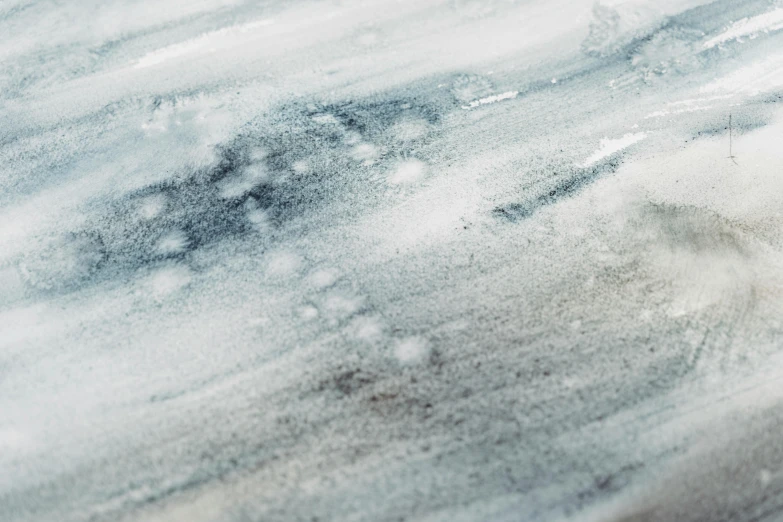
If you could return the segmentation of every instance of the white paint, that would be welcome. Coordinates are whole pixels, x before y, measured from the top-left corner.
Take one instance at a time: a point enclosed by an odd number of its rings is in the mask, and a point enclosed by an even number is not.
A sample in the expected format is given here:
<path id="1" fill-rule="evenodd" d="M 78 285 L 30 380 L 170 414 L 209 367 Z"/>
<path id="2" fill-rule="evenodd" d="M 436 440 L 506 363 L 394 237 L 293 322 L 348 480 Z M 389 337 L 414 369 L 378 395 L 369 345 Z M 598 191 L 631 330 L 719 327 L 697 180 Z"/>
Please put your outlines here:
<path id="1" fill-rule="evenodd" d="M 504 93 L 496 95 L 488 96 L 471 102 L 466 106 L 461 107 L 466 110 L 474 108 L 485 105 L 496 103 L 505 100 L 516 98 L 519 92 L 520 91 L 509 91 Z"/>
<path id="2" fill-rule="evenodd" d="M 327 268 L 323 268 L 312 272 L 308 278 L 309 282 L 317 289 L 323 289 L 333 285 L 339 279 L 339 272 L 335 269 Z"/>
<path id="3" fill-rule="evenodd" d="M 647 136 L 644 131 L 639 133 L 628 133 L 620 138 L 614 139 L 604 138 L 600 140 L 600 144 L 598 150 L 593 154 L 587 158 L 581 166 L 588 167 L 607 157 L 628 147 L 642 140 Z"/>
<path id="4" fill-rule="evenodd" d="M 728 99 L 733 97 L 733 95 L 729 94 L 727 95 L 717 95 L 704 97 L 694 98 L 685 99 L 667 103 L 668 106 L 675 106 L 684 105 L 689 106 L 701 104 L 707 102 L 715 102 L 713 101 Z"/>
<path id="5" fill-rule="evenodd" d="M 426 165 L 421 161 L 415 159 L 411 159 L 404 162 L 400 163 L 389 177 L 388 182 L 393 185 L 410 184 L 420 181 L 424 177 L 426 170 Z"/>
<path id="6" fill-rule="evenodd" d="M 310 172 L 310 166 L 308 160 L 298 160 L 291 164 L 291 168 L 295 173 L 300 174 L 304 174 Z"/>
<path id="7" fill-rule="evenodd" d="M 158 299 L 162 299 L 179 290 L 186 286 L 190 283 L 192 278 L 190 270 L 186 267 L 182 265 L 171 265 L 156 270 L 150 277 L 148 281 L 149 288 L 153 296 Z"/>
<path id="8" fill-rule="evenodd" d="M 268 156 L 268 152 L 265 148 L 261 147 L 254 147 L 251 151 L 249 155 L 251 162 L 260 162 L 264 160 Z"/>
<path id="9" fill-rule="evenodd" d="M 25 450 L 29 449 L 32 445 L 32 441 L 29 436 L 17 429 L 11 428 L 0 428 L 0 456 L 10 455 L 14 454 L 18 455 Z"/>
<path id="10" fill-rule="evenodd" d="M 481 394 L 465 398 L 442 388 L 462 378 L 473 389 L 492 389 L 499 405 L 509 396 L 493 387 L 499 372 L 472 370 L 471 361 L 486 359 L 486 340 L 534 335 L 560 364 L 547 385 L 515 397 L 521 410 L 571 382 L 590 399 L 592 378 L 611 386 L 650 377 L 637 345 L 615 349 L 601 338 L 628 331 L 640 305 L 655 310 L 649 341 L 666 348 L 663 307 L 680 287 L 665 287 L 666 296 L 650 283 L 671 281 L 670 271 L 652 278 L 634 265 L 650 266 L 649 250 L 632 243 L 639 222 L 613 237 L 614 220 L 627 211 L 605 212 L 606 197 L 587 205 L 593 187 L 636 183 L 655 202 L 672 203 L 671 190 L 699 177 L 676 203 L 712 210 L 722 201 L 734 208 L 766 201 L 749 220 L 736 220 L 750 244 L 738 266 L 752 266 L 758 295 L 748 312 L 726 307 L 743 278 L 699 278 L 714 303 L 692 323 L 716 328 L 710 346 L 729 323 L 733 347 L 712 346 L 725 376 L 735 367 L 721 354 L 742 354 L 751 373 L 766 342 L 772 345 L 780 292 L 780 265 L 756 263 L 760 255 L 779 255 L 779 199 L 779 177 L 758 174 L 779 164 L 777 141 L 761 143 L 756 132 L 742 133 L 735 143 L 740 167 L 727 160 L 724 140 L 682 141 L 676 138 L 720 120 L 720 111 L 668 125 L 655 146 L 655 160 L 628 175 L 638 162 L 513 225 L 492 215 L 493 207 L 525 199 L 574 142 L 598 127 L 577 162 L 592 153 L 602 136 L 620 137 L 648 111 L 712 105 L 706 102 L 660 107 L 661 96 L 688 97 L 696 79 L 753 62 L 750 45 L 725 60 L 722 52 L 693 74 L 670 74 L 632 96 L 622 90 L 607 104 L 605 71 L 589 72 L 568 88 L 577 98 L 552 96 L 562 85 L 491 108 L 464 112 L 460 107 L 513 87 L 490 87 L 461 99 L 442 89 L 434 103 L 455 104 L 458 115 L 444 109 L 426 144 L 410 143 L 428 134 L 415 107 L 392 128 L 385 121 L 364 138 L 378 145 L 384 159 L 372 170 L 349 164 L 349 152 L 363 137 L 346 131 L 339 153 L 332 140 L 325 151 L 294 148 L 285 152 L 293 186 L 300 153 L 326 186 L 322 203 L 267 233 L 232 236 L 194 253 L 199 278 L 183 265 L 158 275 L 158 293 L 176 298 L 176 306 L 153 306 L 130 288 L 132 274 L 100 272 L 96 282 L 65 293 L 28 293 L 16 307 L 43 306 L 27 319 L 0 312 L 3 377 L 0 387 L 0 428 L 17 428 L 29 436 L 28 420 L 45 419 L 48 431 L 35 440 L 35 459 L 21 459 L 0 490 L 14 496 L 13 508 L 36 510 L 36 486 L 81 474 L 97 478 L 89 489 L 66 486 L 69 502 L 49 501 L 40 515 L 66 519 L 83 515 L 135 517 L 124 509 L 187 483 L 204 447 L 229 441 L 224 463 L 259 439 L 285 442 L 296 425 L 277 425 L 276 418 L 329 426 L 316 445 L 299 445 L 294 453 L 226 483 L 206 474 L 198 493 L 143 507 L 138 516 L 146 520 L 218 520 L 235 515 L 259 519 L 283 505 L 306 517 L 289 494 L 294 480 L 304 492 L 341 500 L 318 473 L 296 478 L 301 467 L 334 470 L 351 483 L 349 507 L 324 514 L 333 518 L 384 518 L 430 480 L 428 473 L 406 480 L 424 442 L 436 451 L 454 446 L 454 437 L 411 432 L 410 424 L 364 430 L 377 413 L 356 417 L 351 406 L 378 393 L 400 393 L 389 405 L 398 410 L 409 399 L 441 397 L 434 407 L 441 417 L 453 407 L 481 406 Z M 163 197 L 143 211 L 139 196 L 156 187 L 183 187 L 177 181 L 212 172 L 214 144 L 240 145 L 271 133 L 260 118 L 270 106 L 282 132 L 287 117 L 314 98 L 329 102 L 410 98 L 427 104 L 430 85 L 458 71 L 498 70 L 498 83 L 515 67 L 514 82 L 549 81 L 557 63 L 576 63 L 592 1 L 544 3 L 488 0 L 498 14 L 476 22 L 454 23 L 453 1 L 336 2 L 299 3 L 251 3 L 197 17 L 157 16 L 160 11 L 179 13 L 170 0 L 94 3 L 126 36 L 105 43 L 80 25 L 83 41 L 38 42 L 25 53 L 11 54 L 2 82 L 30 81 L 29 88 L 0 100 L 8 113 L 2 133 L 0 246 L 1 268 L 14 267 L 36 238 L 71 230 L 97 230 L 113 248 L 111 235 L 134 225 L 152 242 L 170 225 L 140 219 L 180 222 L 181 209 Z M 268 10 L 279 20 L 260 38 L 210 54 L 210 45 L 140 70 L 113 68 L 134 59 L 140 46 L 164 47 Z M 348 277 L 335 284 L 266 277 L 268 247 L 303 253 L 323 267 L 340 267 Z M 553 443 L 576 450 L 591 467 L 601 452 L 580 452 L 584 436 L 629 454 L 606 427 L 625 414 L 630 430 L 646 433 L 635 401 L 585 430 L 563 431 Z M 428 360 L 426 344 L 390 338 L 392 326 L 447 340 L 442 380 L 420 367 L 415 385 L 378 365 Z M 306 394 L 340 367 L 365 369 L 379 377 L 346 402 L 326 390 Z M 388 190 L 386 176 L 403 156 L 427 157 L 429 174 L 416 190 Z M 566 473 L 554 474 L 543 497 L 514 495 L 514 502 L 536 509 L 581 487 Z M 498 511 L 477 511 L 471 498 L 447 505 L 465 491 L 448 482 L 455 494 L 439 504 L 446 513 L 469 519 L 500 519 Z M 69 10 L 83 1 L 29 8 L 42 22 L 79 19 Z M 560 335 L 550 345 L 546 325 L 568 325 L 576 316 L 584 320 L 579 340 Z M 693 395 L 669 401 L 668 392 L 654 399 L 656 409 L 671 402 L 681 424 L 687 424 Z M 347 442 L 373 442 L 370 458 L 351 459 L 351 451 L 321 451 Z M 180 102 L 182 92 L 208 92 L 211 114 Z M 361 484 L 366 465 L 395 495 L 379 495 Z M 237 209 L 248 225 L 266 226 L 267 214 L 253 204 Z M 15 14 L 0 21 L 5 51 L 17 45 Z M 619 11 L 621 32 L 643 35 L 632 8 Z M 674 445 L 633 443 L 632 453 L 647 466 L 646 447 L 664 455 Z M 161 387 L 186 393 L 173 401 L 148 402 Z M 355 46 L 356 38 L 378 27 L 372 51 Z M 486 437 L 469 414 L 457 433 Z M 614 378 L 605 368 L 627 355 L 630 364 Z M 476 319 L 457 336 L 446 320 Z M 595 252 L 592 245 L 615 242 L 615 258 Z M 132 29 L 113 13 L 121 2 L 133 21 Z M 150 102 L 157 95 L 177 100 L 156 110 Z M 363 308 L 390 320 L 388 327 L 367 317 Z M 580 343 L 596 350 L 596 357 L 579 357 Z M 643 46 L 670 42 L 665 30 Z M 504 501 L 490 488 L 484 506 Z M 38 27 L 29 24 L 23 37 L 36 41 Z M 752 112 L 772 119 L 775 104 Z M 119 205 L 130 221 L 105 213 Z M 619 264 L 630 282 L 610 276 Z M 681 149 L 699 152 L 666 162 Z M 493 357 L 501 368 L 505 354 L 500 345 Z M 525 452 L 510 456 L 516 466 L 528 459 Z M 261 163 L 265 150 L 248 153 L 248 158 Z M 339 141 L 340 127 L 321 128 Z M 544 459 L 542 465 L 561 469 L 560 460 Z M 217 0 L 176 1 L 183 7 Z M 167 511 L 184 502 L 191 513 Z M 569 290 L 552 302 L 551 291 Z M 515 511 L 510 518 L 535 518 Z M 720 193 L 711 203 L 698 199 Z"/>
<path id="11" fill-rule="evenodd" d="M 361 143 L 351 148 L 350 154 L 351 158 L 358 162 L 369 162 L 373 160 L 378 156 L 378 152 L 377 148 L 373 145 L 368 143 Z"/>
<path id="12" fill-rule="evenodd" d="M 369 317 L 363 316 L 355 319 L 351 324 L 350 330 L 351 330 L 353 337 L 362 342 L 373 343 L 380 341 L 382 339 L 384 330 L 382 322 L 376 317 Z"/>
<path id="13" fill-rule="evenodd" d="M 275 22 L 266 18 L 245 24 L 229 27 L 203 34 L 196 38 L 172 45 L 150 52 L 138 60 L 134 67 L 138 69 L 150 67 L 174 59 L 181 58 L 188 55 L 210 52 L 235 46 L 249 40 L 243 35 L 262 27 L 270 26 Z"/>
<path id="14" fill-rule="evenodd" d="M 672 111 L 660 110 L 662 111 L 656 111 L 645 116 L 644 119 L 648 119 L 681 114 L 708 110 L 713 108 L 712 104 L 705 106 L 700 106 L 688 107 Z"/>
<path id="15" fill-rule="evenodd" d="M 12 301 L 21 298 L 24 294 L 24 284 L 18 270 L 12 267 L 8 267 L 4 268 L 0 268 L 0 307 L 6 301 Z"/>
<path id="16" fill-rule="evenodd" d="M 704 49 L 708 49 L 728 41 L 738 39 L 746 36 L 751 37 L 760 32 L 769 32 L 778 30 L 783 28 L 783 8 L 778 8 L 754 17 L 747 18 L 734 22 L 727 30 L 715 37 L 707 41 L 703 45 Z"/>
<path id="17" fill-rule="evenodd" d="M 395 344 L 394 351 L 394 355 L 398 362 L 405 365 L 422 363 L 430 353 L 429 344 L 426 339 L 419 336 L 412 336 L 400 340 Z"/>
<path id="18" fill-rule="evenodd" d="M 180 253 L 188 246 L 188 239 L 185 233 L 180 230 L 173 230 L 163 235 L 158 242 L 157 247 L 157 252 L 163 255 L 170 255 Z"/>
<path id="19" fill-rule="evenodd" d="M 271 253 L 268 257 L 267 274 L 274 277 L 289 276 L 295 274 L 301 267 L 303 262 L 300 256 L 291 251 L 279 251 Z"/>
<path id="20" fill-rule="evenodd" d="M 220 183 L 220 193 L 222 198 L 229 199 L 237 198 L 243 196 L 249 192 L 256 186 L 261 183 L 268 180 L 268 172 L 265 166 L 259 163 L 251 165 L 243 169 L 240 173 L 229 176 Z"/>
<path id="21" fill-rule="evenodd" d="M 252 208 L 248 210 L 246 215 L 249 222 L 253 224 L 257 231 L 262 232 L 268 230 L 270 224 L 269 219 L 267 212 L 262 209 L 256 208 Z"/>
<path id="22" fill-rule="evenodd" d="M 311 117 L 312 120 L 317 123 L 323 125 L 338 125 L 339 121 L 331 114 L 316 114 Z"/>
<path id="23" fill-rule="evenodd" d="M 719 92 L 730 92 L 738 94 L 753 95 L 773 90 L 783 85 L 783 53 L 779 53 L 737 70 L 704 86 L 701 91 L 706 93 Z"/>
<path id="24" fill-rule="evenodd" d="M 333 290 L 327 295 L 323 303 L 323 308 L 332 318 L 339 319 L 347 317 L 358 311 L 364 302 L 363 298 L 344 291 Z"/>
<path id="25" fill-rule="evenodd" d="M 656 118 L 666 116 L 702 111 L 706 111 L 715 108 L 714 102 L 731 99 L 736 95 L 733 94 L 722 94 L 695 98 L 690 98 L 666 103 L 666 109 L 652 112 L 645 116 L 644 119 Z M 631 128 L 639 127 L 637 125 Z"/>
<path id="26" fill-rule="evenodd" d="M 299 308 L 298 313 L 301 318 L 305 320 L 312 320 L 318 317 L 319 313 L 317 308 L 307 305 L 309 306 L 304 306 Z"/>
<path id="27" fill-rule="evenodd" d="M 159 194 L 146 197 L 139 202 L 138 209 L 138 213 L 141 218 L 145 220 L 150 220 L 158 216 L 166 207 L 167 198 L 163 194 Z"/>
<path id="28" fill-rule="evenodd" d="M 425 120 L 419 119 L 414 119 L 412 120 L 406 120 L 394 124 L 389 130 L 390 134 L 398 141 L 404 142 L 418 139 L 426 135 L 429 130 L 429 125 Z"/>

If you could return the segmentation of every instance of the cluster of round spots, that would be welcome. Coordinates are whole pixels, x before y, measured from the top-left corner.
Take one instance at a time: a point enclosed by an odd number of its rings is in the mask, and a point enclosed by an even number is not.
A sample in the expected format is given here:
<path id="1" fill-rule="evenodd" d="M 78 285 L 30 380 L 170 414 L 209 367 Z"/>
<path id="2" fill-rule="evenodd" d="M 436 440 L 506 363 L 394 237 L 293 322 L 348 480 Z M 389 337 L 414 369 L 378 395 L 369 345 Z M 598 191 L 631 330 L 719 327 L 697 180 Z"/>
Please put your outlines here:
<path id="1" fill-rule="evenodd" d="M 316 116 L 321 121 L 328 121 L 342 133 L 342 142 L 347 148 L 347 156 L 352 163 L 367 167 L 378 165 L 380 172 L 385 172 L 385 182 L 392 186 L 409 185 L 419 182 L 426 176 L 427 170 L 425 162 L 416 158 L 416 150 L 426 141 L 432 130 L 433 121 L 437 121 L 435 115 L 409 102 L 403 101 L 382 105 L 362 107 L 351 113 L 342 107 L 335 111 L 337 115 L 329 114 L 328 118 L 320 113 Z"/>
<path id="2" fill-rule="evenodd" d="M 252 122 L 230 142 L 214 147 L 216 158 L 207 165 L 160 181 L 100 206 L 82 234 L 53 242 L 25 258 L 20 271 L 29 285 L 41 289 L 68 288 L 71 284 L 137 271 L 154 269 L 176 261 L 185 267 L 196 250 L 229 239 L 248 237 L 255 241 L 274 242 L 276 230 L 295 217 L 317 210 L 322 205 L 338 206 L 359 197 L 352 187 L 362 175 L 376 177 L 383 172 L 389 185 L 408 185 L 424 179 L 428 168 L 413 152 L 426 140 L 440 117 L 438 108 L 407 98 L 389 98 L 355 101 L 331 105 L 287 105 Z M 192 108 L 167 105 L 155 108 L 154 116 L 145 125 L 145 133 L 167 133 L 180 126 L 196 125 L 210 110 L 195 102 Z M 321 304 L 331 317 L 348 317 L 361 307 L 361 298 L 336 292 Z M 280 256 L 269 261 L 268 276 L 277 277 L 294 270 L 290 259 Z M 168 278 L 182 282 L 184 277 Z"/>
<path id="3" fill-rule="evenodd" d="M 306 320 L 311 320 L 321 317 L 329 327 L 335 327 L 361 311 L 365 301 L 364 297 L 357 295 L 343 285 L 337 285 L 342 280 L 338 270 L 331 268 L 319 268 L 310 272 L 305 281 L 305 288 L 309 289 L 307 297 L 308 304 L 299 308 L 299 316 Z"/>
<path id="4" fill-rule="evenodd" d="M 350 282 L 345 280 L 337 269 L 329 267 L 320 267 L 309 272 L 303 282 L 308 291 L 305 297 L 307 303 L 298 307 L 297 314 L 302 321 L 313 321 L 319 318 L 327 328 L 339 328 L 345 340 L 361 346 L 375 348 L 374 354 L 385 354 L 396 363 L 405 366 L 415 365 L 428 362 L 433 354 L 430 344 L 424 337 L 416 336 L 397 338 L 388 335 L 389 329 L 379 314 L 373 312 L 365 297 L 351 290 Z"/>

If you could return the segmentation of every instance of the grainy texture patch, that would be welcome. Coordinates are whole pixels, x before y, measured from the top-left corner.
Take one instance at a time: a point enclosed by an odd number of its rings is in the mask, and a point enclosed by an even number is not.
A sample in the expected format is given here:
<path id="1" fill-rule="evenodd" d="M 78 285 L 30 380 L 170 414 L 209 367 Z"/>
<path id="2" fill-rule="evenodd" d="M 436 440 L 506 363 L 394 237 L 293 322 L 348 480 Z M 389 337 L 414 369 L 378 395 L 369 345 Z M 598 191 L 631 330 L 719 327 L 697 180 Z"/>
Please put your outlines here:
<path id="1" fill-rule="evenodd" d="M 0 521 L 348 521 L 773 520 L 782 516 L 780 351 L 783 346 L 783 112 L 783 3 L 769 0 L 342 1 L 138 0 L 59 2 L 8 0 L 0 13 Z"/>

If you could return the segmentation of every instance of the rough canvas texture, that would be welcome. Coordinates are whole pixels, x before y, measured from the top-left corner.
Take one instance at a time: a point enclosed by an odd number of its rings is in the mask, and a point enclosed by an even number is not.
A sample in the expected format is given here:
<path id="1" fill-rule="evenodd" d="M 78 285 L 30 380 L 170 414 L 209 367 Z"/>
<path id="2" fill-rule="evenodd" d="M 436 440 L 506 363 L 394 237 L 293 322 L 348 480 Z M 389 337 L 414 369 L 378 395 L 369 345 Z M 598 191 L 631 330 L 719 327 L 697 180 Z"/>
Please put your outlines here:
<path id="1" fill-rule="evenodd" d="M 783 518 L 783 4 L 770 0 L 73 0 L 0 0 L 0 522 L 546 521 L 765 521 Z"/>

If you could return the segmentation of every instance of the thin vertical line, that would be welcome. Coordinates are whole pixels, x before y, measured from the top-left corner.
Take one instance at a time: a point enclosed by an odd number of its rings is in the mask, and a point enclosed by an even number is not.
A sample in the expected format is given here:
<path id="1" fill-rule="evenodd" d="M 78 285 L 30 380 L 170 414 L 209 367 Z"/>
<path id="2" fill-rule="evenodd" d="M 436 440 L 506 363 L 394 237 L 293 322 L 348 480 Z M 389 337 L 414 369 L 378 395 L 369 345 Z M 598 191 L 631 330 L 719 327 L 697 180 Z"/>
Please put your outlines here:
<path id="1" fill-rule="evenodd" d="M 733 157 L 732 146 L 732 116 L 730 112 L 729 122 L 730 142 L 730 157 Z"/>

